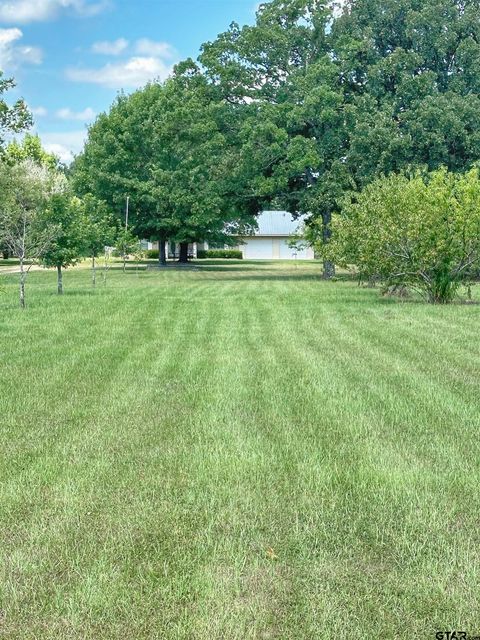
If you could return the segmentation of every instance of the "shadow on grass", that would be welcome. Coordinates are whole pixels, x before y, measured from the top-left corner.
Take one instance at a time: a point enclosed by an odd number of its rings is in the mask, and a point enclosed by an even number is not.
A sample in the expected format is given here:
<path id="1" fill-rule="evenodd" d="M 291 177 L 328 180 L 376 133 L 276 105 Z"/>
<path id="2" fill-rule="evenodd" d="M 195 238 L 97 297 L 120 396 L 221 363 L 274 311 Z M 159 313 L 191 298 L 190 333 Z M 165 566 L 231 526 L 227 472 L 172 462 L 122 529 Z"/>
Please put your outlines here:
<path id="1" fill-rule="evenodd" d="M 272 267 L 279 268 L 277 267 L 287 266 L 293 269 L 295 265 L 294 261 L 282 260 L 248 260 L 214 259 L 209 260 L 191 260 L 186 264 L 181 264 L 177 261 L 169 260 L 166 266 L 160 266 L 157 260 L 148 260 L 140 261 L 139 264 L 153 267 L 166 268 L 173 268 L 178 267 L 182 268 L 190 266 L 204 268 L 209 267 L 221 269 L 225 267 L 235 266 L 247 271 L 249 268 L 260 267 L 267 268 Z M 302 261 L 297 263 L 299 268 L 307 266 L 319 266 L 320 263 L 312 261 Z M 123 263 L 117 262 L 113 268 L 121 267 Z M 132 268 L 135 264 L 127 262 L 127 268 Z"/>
<path id="2" fill-rule="evenodd" d="M 211 278 L 207 275 L 204 280 L 220 281 L 255 282 L 303 282 L 326 282 L 328 285 L 328 281 L 324 281 L 319 275 L 302 273 L 294 274 L 284 274 L 272 272 L 263 274 L 250 274 L 240 275 L 233 270 L 229 270 L 219 274 L 220 277 L 213 277 L 213 271 Z"/>
<path id="3" fill-rule="evenodd" d="M 281 261 L 259 260 L 224 260 L 218 259 L 216 260 L 200 260 L 192 261 L 192 264 L 203 266 L 221 266 L 240 265 L 244 268 L 248 268 L 251 266 L 259 266 L 266 267 L 274 265 L 277 266 L 283 264 L 289 264 Z"/>

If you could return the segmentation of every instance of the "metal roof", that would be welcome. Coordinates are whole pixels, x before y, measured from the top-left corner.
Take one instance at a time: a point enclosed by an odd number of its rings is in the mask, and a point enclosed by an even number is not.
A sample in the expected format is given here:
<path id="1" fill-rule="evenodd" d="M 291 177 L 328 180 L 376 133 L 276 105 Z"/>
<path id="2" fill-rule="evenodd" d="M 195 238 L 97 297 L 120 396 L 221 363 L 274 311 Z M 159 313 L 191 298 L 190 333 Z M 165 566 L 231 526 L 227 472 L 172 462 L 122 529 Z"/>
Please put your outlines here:
<path id="1" fill-rule="evenodd" d="M 291 214 L 286 211 L 264 211 L 257 218 L 258 229 L 254 231 L 254 236 L 289 236 L 295 234 L 306 218 L 306 216 L 301 216 L 294 220 Z"/>

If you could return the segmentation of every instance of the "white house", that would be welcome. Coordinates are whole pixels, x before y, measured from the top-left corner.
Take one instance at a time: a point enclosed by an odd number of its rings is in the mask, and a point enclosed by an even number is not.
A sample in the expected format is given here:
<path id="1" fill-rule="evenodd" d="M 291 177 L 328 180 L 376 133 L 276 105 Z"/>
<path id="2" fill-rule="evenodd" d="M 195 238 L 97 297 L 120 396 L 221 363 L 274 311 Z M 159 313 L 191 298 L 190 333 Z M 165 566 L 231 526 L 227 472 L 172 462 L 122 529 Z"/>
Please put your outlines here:
<path id="1" fill-rule="evenodd" d="M 307 260 L 314 259 L 314 251 L 312 247 L 296 248 L 291 248 L 287 242 L 303 227 L 306 216 L 302 216 L 294 220 L 291 214 L 285 211 L 264 211 L 257 218 L 258 227 L 252 235 L 241 237 L 237 249 L 242 251 L 244 259 L 287 260 Z M 209 248 L 206 243 L 198 248 Z"/>
<path id="2" fill-rule="evenodd" d="M 285 211 L 264 211 L 258 216 L 257 221 L 258 228 L 253 231 L 252 235 L 239 237 L 238 246 L 234 247 L 242 252 L 244 259 L 287 260 L 309 260 L 314 259 L 314 251 L 312 247 L 296 248 L 291 248 L 287 242 L 303 227 L 306 216 L 302 216 L 294 220 L 291 214 Z M 197 243 L 189 246 L 189 255 L 196 257 L 198 249 L 208 249 L 210 245 L 206 243 Z M 178 247 L 168 244 L 168 256 L 177 258 Z M 147 248 L 158 249 L 158 243 L 148 243 Z"/>

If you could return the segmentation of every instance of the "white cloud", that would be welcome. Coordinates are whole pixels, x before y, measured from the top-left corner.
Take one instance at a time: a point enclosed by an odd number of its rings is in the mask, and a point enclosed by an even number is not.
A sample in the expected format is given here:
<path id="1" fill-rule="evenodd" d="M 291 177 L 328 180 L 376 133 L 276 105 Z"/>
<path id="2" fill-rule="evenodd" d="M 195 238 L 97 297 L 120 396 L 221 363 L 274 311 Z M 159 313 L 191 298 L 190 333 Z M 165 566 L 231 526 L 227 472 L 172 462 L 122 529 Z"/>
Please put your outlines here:
<path id="1" fill-rule="evenodd" d="M 169 76 L 172 70 L 172 66 L 160 58 L 154 57 L 142 57 L 133 57 L 125 61 L 116 63 L 110 63 L 98 69 L 88 68 L 69 68 L 66 72 L 67 78 L 73 81 L 87 83 L 91 83 L 114 89 L 119 89 L 138 88 L 153 80 L 158 80 L 163 81 Z"/>
<path id="2" fill-rule="evenodd" d="M 108 4 L 107 0 L 98 0 L 93 1 L 87 0 L 8 0 L 4 1 L 0 1 L 0 21 L 8 23 L 19 23 L 23 24 L 53 19 L 60 13 L 68 10 L 82 16 L 90 16 L 95 15 L 105 9 Z"/>
<path id="3" fill-rule="evenodd" d="M 39 47 L 27 46 L 23 46 L 15 48 L 15 61 L 17 65 L 20 63 L 26 63 L 38 65 L 42 63 L 43 59 L 43 51 Z"/>
<path id="4" fill-rule="evenodd" d="M 128 39 L 120 38 L 114 41 L 105 41 L 97 42 L 92 45 L 92 52 L 99 54 L 106 55 L 112 55 L 114 56 L 119 55 L 126 50 L 129 45 Z"/>
<path id="5" fill-rule="evenodd" d="M 137 40 L 135 48 L 136 53 L 142 56 L 149 56 L 169 59 L 175 57 L 176 53 L 174 49 L 170 44 L 163 42 L 157 42 L 150 40 L 147 37 Z"/>
<path id="6" fill-rule="evenodd" d="M 62 162 L 68 164 L 72 162 L 75 155 L 79 153 L 83 148 L 88 133 L 85 129 L 80 131 L 44 133 L 40 135 L 44 147 L 48 151 L 58 156 Z"/>
<path id="7" fill-rule="evenodd" d="M 9 29 L 0 29 L 0 47 L 5 47 L 10 45 L 17 40 L 21 38 L 23 34 L 21 30 L 17 28 L 13 28 Z"/>
<path id="8" fill-rule="evenodd" d="M 69 108 L 65 108 L 59 109 L 56 113 L 56 117 L 63 120 L 71 120 L 82 121 L 86 122 L 95 118 L 96 114 L 92 108 L 88 107 L 82 111 L 77 112 L 73 111 Z"/>
<path id="9" fill-rule="evenodd" d="M 0 67 L 3 71 L 7 68 L 18 68 L 22 63 L 33 64 L 41 64 L 43 57 L 43 52 L 40 48 L 31 46 L 19 46 L 15 43 L 23 37 L 22 31 L 18 28 L 0 29 Z"/>
<path id="10" fill-rule="evenodd" d="M 45 117 L 49 114 L 46 108 L 42 106 L 37 106 L 39 107 L 29 107 L 29 109 L 33 116 L 40 117 Z"/>

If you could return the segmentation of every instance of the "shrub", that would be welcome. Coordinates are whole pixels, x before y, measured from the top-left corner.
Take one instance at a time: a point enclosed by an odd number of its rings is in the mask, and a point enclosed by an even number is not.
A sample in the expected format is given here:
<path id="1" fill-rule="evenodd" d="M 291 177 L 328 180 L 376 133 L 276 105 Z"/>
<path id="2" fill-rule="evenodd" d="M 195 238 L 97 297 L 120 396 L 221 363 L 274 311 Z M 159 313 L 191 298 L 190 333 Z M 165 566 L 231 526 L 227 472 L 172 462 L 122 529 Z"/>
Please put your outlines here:
<path id="1" fill-rule="evenodd" d="M 239 250 L 216 250 L 199 250 L 197 253 L 197 258 L 200 259 L 243 259 L 243 253 Z"/>
<path id="2" fill-rule="evenodd" d="M 468 284 L 474 271 L 480 267 L 480 179 L 478 169 L 473 169 L 464 175 L 454 174 L 442 169 L 423 176 L 419 174 L 412 178 L 401 175 L 394 175 L 377 180 L 347 203 L 341 216 L 335 216 L 332 226 L 332 240 L 323 252 L 327 258 L 344 267 L 354 265 L 365 280 L 379 279 L 388 288 L 407 287 L 419 291 L 428 302 L 445 304 L 453 300 L 461 284 Z"/>
<path id="3" fill-rule="evenodd" d="M 148 250 L 147 249 L 146 254 L 147 259 L 154 259 L 158 260 L 159 258 L 159 250 Z"/>

